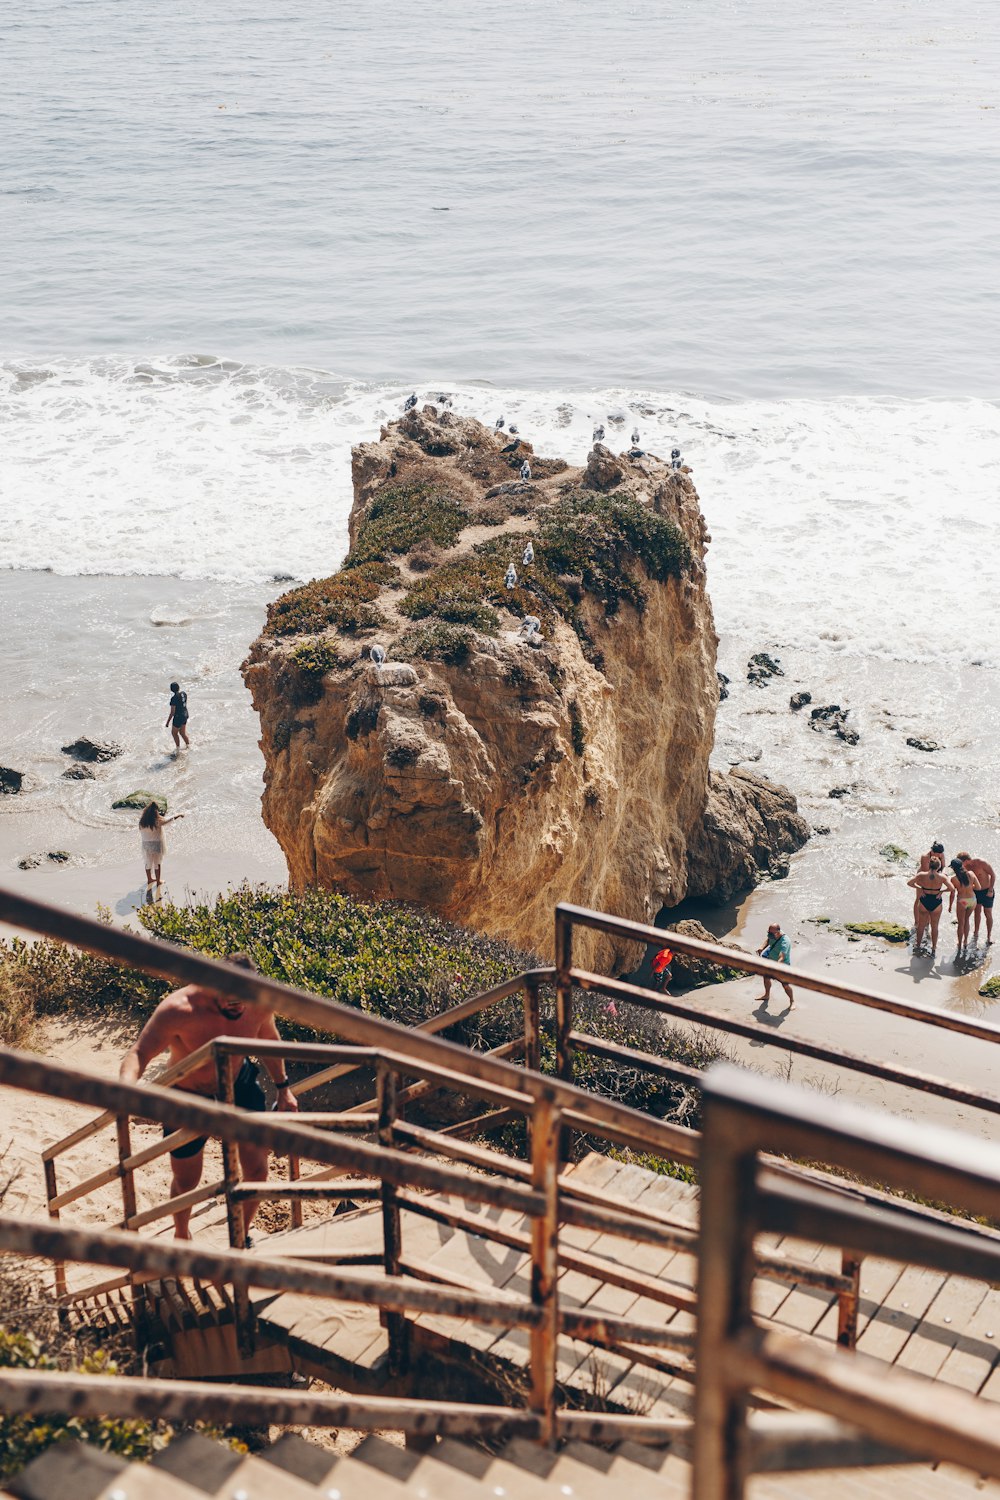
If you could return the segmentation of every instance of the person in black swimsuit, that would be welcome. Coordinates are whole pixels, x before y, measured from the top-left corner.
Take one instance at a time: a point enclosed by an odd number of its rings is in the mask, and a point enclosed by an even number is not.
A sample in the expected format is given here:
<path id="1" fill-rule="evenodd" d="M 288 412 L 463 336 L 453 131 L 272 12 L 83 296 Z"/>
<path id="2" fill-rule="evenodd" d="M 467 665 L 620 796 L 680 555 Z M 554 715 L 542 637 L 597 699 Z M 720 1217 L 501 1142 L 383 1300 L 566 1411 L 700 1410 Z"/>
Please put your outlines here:
<path id="1" fill-rule="evenodd" d="M 920 871 L 907 884 L 917 892 L 916 927 L 913 952 L 920 953 L 928 927 L 930 928 L 930 954 L 935 957 L 941 915 L 943 894 L 949 887 L 949 883 L 941 874 L 942 866 L 940 857 L 934 855 L 929 859 L 927 871 Z"/>
<path id="2" fill-rule="evenodd" d="M 185 746 L 189 748 L 190 742 L 187 731 L 188 718 L 187 693 L 181 690 L 177 682 L 170 682 L 170 710 L 166 723 L 166 727 L 171 728 L 175 747 L 179 750 L 182 738 Z"/>

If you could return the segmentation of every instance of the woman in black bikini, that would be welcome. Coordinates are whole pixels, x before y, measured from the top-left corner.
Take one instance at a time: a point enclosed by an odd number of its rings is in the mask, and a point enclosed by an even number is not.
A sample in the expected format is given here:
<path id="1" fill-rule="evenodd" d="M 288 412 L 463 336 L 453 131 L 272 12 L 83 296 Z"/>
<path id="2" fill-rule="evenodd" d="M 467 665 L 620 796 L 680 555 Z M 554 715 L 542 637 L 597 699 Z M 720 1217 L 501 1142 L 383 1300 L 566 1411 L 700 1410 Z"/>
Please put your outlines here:
<path id="1" fill-rule="evenodd" d="M 921 951 L 928 926 L 930 927 L 931 957 L 935 956 L 941 915 L 943 892 L 949 889 L 949 883 L 941 874 L 941 860 L 936 856 L 931 856 L 927 870 L 918 872 L 907 884 L 917 892 L 916 919 L 916 931 L 913 951 L 917 954 Z"/>

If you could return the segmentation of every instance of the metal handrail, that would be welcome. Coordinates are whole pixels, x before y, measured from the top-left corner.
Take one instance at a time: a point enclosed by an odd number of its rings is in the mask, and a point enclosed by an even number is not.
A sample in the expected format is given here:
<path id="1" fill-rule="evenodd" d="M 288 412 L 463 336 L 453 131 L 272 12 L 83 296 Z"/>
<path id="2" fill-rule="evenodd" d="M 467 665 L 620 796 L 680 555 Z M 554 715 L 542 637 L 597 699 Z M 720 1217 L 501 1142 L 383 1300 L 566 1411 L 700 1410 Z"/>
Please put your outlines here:
<path id="1" fill-rule="evenodd" d="M 894 1462 L 916 1457 L 949 1462 L 1000 1478 L 1000 1439 L 978 1398 L 960 1390 L 929 1383 L 855 1351 L 837 1350 L 760 1328 L 751 1309 L 756 1236 L 775 1231 L 993 1283 L 1000 1279 L 1000 1244 L 989 1239 L 972 1240 L 963 1227 L 851 1202 L 816 1183 L 792 1182 L 769 1165 L 765 1155 L 777 1143 L 792 1156 L 821 1154 L 828 1162 L 994 1218 L 1000 1217 L 1000 1149 L 996 1145 L 815 1095 L 719 1064 L 710 1069 L 704 1081 L 701 1227 L 698 1266 L 699 1297 L 693 1500 L 742 1500 L 748 1475 L 760 1468 L 837 1466 L 848 1449 L 858 1463 L 858 1431 L 868 1436 L 868 1461 L 883 1463 L 886 1444 L 895 1450 Z M 768 1442 L 750 1440 L 746 1419 L 751 1389 L 848 1423 L 825 1437 L 810 1466 L 800 1436 L 793 1439 L 778 1427 Z"/>

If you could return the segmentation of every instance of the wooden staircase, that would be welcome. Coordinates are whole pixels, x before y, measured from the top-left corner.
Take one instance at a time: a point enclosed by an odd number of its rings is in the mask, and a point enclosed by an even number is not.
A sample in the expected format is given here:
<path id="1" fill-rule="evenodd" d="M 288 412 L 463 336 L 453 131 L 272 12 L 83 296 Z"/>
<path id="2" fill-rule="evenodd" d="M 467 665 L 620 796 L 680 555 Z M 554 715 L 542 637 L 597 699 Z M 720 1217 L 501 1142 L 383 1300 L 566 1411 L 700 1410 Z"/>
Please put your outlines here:
<path id="1" fill-rule="evenodd" d="M 10 1482 L 6 1493 L 24 1500 L 229 1500 L 601 1500 L 628 1495 L 628 1500 L 689 1500 L 692 1470 L 684 1450 L 646 1447 L 627 1442 L 608 1450 L 573 1441 L 556 1453 L 515 1438 L 496 1454 L 453 1439 L 440 1440 L 425 1454 L 400 1447 L 372 1434 L 346 1456 L 289 1433 L 257 1455 L 244 1455 L 199 1433 L 179 1436 L 147 1464 L 130 1462 L 82 1444 L 70 1443 L 48 1450 Z M 810 1471 L 757 1477 L 750 1482 L 750 1500 L 973 1500 L 977 1493 L 996 1500 L 1000 1487 L 945 1466 L 903 1465 L 879 1469 Z"/>

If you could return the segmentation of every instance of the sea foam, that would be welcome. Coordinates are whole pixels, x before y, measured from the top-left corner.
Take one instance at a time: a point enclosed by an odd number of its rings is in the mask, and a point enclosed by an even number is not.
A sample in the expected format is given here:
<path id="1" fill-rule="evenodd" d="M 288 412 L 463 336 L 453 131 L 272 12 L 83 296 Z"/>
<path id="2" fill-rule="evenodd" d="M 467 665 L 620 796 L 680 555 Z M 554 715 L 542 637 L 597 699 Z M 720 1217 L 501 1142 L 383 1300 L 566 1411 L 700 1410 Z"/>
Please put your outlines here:
<path id="1" fill-rule="evenodd" d="M 843 653 L 865 652 L 894 659 L 994 663 L 1000 562 L 993 535 L 1000 454 L 1000 410 L 992 401 L 873 399 L 724 401 L 651 390 L 539 391 L 445 384 L 416 387 L 421 402 L 447 396 L 457 410 L 492 424 L 500 414 L 540 451 L 582 463 L 599 422 L 611 449 L 626 449 L 637 426 L 642 448 L 665 457 L 675 445 L 692 471 L 713 538 L 709 554 L 710 585 L 720 630 Z M 345 555 L 351 497 L 350 450 L 399 413 L 408 388 L 350 381 L 319 371 L 250 366 L 205 355 L 146 361 L 111 359 L 0 366 L 0 565 L 68 574 L 145 574 L 245 582 L 332 573 Z"/>

